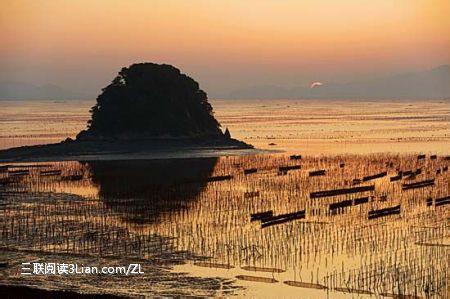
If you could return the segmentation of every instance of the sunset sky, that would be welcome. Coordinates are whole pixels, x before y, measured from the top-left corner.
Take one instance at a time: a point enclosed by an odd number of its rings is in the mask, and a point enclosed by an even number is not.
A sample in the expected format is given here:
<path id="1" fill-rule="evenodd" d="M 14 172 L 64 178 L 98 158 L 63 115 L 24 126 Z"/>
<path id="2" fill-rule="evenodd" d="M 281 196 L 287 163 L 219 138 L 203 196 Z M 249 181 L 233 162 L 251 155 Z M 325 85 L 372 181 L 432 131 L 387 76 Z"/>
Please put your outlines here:
<path id="1" fill-rule="evenodd" d="M 0 81 L 21 81 L 36 84 L 50 83 L 95 94 L 112 79 L 119 69 L 132 63 L 146 61 L 173 64 L 196 79 L 209 94 L 216 95 L 245 86 L 271 84 L 286 86 L 307 85 L 315 81 L 336 82 L 432 68 L 450 62 L 450 1 L 446 0 L 330 0 L 298 1 L 262 0 L 210 1 L 132 0 L 126 1 L 104 0 L 28 0 L 3 1 L 0 11 L 0 34 L 2 46 L 0 50 Z"/>

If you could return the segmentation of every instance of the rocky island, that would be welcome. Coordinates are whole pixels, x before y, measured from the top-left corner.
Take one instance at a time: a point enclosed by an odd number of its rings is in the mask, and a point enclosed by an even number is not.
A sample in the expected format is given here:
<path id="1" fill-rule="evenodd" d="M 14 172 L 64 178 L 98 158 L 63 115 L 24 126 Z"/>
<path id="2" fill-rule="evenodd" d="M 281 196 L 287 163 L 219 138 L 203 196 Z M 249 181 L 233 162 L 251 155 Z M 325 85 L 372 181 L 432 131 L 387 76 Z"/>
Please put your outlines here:
<path id="1" fill-rule="evenodd" d="M 129 155 L 144 155 L 157 152 L 161 153 L 168 152 L 185 151 L 248 149 L 254 148 L 241 141 L 232 138 L 227 128 L 223 133 L 220 124 L 214 117 L 212 107 L 208 101 L 207 94 L 202 90 L 194 79 L 180 72 L 176 67 L 166 64 L 144 63 L 138 63 L 122 69 L 110 84 L 102 90 L 95 105 L 90 110 L 91 118 L 88 122 L 87 129 L 78 133 L 75 140 L 68 138 L 60 143 L 34 146 L 25 146 L 0 151 L 0 161 L 50 160 L 61 159 L 78 159 L 82 157 L 105 157 Z"/>

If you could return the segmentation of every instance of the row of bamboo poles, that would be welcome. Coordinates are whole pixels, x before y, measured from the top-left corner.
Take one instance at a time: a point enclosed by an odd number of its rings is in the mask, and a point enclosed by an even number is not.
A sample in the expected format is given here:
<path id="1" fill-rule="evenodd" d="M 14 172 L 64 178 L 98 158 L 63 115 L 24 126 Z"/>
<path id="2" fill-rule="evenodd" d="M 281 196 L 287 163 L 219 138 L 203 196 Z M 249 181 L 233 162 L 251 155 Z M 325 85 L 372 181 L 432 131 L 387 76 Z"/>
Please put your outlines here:
<path id="1" fill-rule="evenodd" d="M 95 182 L 89 165 L 75 162 L 60 162 L 37 167 L 33 165 L 4 167 L 0 173 L 0 231 L 2 247 L 39 251 L 99 256 L 124 256 L 146 258 L 164 255 L 176 255 L 187 259 L 201 257 L 217 267 L 222 265 L 252 269 L 268 268 L 285 270 L 292 278 L 288 284 L 293 286 L 322 285 L 329 291 L 366 292 L 376 294 L 404 294 L 420 296 L 439 296 L 448 285 L 448 207 L 449 184 L 448 161 L 446 157 L 418 157 L 414 155 L 375 154 L 366 156 L 355 155 L 322 157 L 251 156 L 220 158 L 207 178 L 200 177 L 157 188 L 149 183 L 148 192 L 135 195 L 132 182 L 127 182 L 127 177 L 117 177 L 117 193 L 102 194 L 102 182 Z"/>

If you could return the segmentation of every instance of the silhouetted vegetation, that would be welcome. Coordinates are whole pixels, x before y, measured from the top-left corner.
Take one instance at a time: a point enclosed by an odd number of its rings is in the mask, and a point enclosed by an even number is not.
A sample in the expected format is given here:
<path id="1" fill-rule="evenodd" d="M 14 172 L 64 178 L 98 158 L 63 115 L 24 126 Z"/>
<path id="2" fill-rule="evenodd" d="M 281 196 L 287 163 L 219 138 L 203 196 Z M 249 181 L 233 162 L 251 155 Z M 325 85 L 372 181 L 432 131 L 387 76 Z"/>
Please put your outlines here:
<path id="1" fill-rule="evenodd" d="M 79 132 L 75 140 L 68 138 L 59 143 L 30 146 L 0 150 L 0 161 L 34 160 L 57 159 L 72 157 L 76 159 L 81 155 L 117 155 L 124 157 L 136 153 L 150 155 L 163 152 L 169 153 L 182 148 L 192 151 L 208 149 L 250 149 L 254 146 L 232 138 L 228 128 L 223 134 L 218 121 L 214 118 L 212 106 L 208 102 L 206 93 L 200 89 L 197 82 L 171 65 L 147 63 L 139 63 L 122 69 L 114 80 L 104 89 L 97 99 L 97 103 L 91 109 L 91 118 L 88 122 L 87 129 Z M 189 156 L 188 152 L 179 151 L 175 154 Z"/>
<path id="2" fill-rule="evenodd" d="M 199 84 L 187 75 L 181 73 L 180 70 L 170 65 L 149 63 L 138 63 L 122 69 L 114 80 L 104 89 L 97 99 L 97 104 L 91 108 L 92 119 L 88 123 L 88 129 L 79 133 L 77 139 L 85 140 L 108 139 L 128 139 L 186 137 L 200 138 L 205 137 L 212 138 L 226 138 L 220 129 L 220 125 L 213 115 L 213 110 L 207 99 L 207 94 L 199 88 Z"/>

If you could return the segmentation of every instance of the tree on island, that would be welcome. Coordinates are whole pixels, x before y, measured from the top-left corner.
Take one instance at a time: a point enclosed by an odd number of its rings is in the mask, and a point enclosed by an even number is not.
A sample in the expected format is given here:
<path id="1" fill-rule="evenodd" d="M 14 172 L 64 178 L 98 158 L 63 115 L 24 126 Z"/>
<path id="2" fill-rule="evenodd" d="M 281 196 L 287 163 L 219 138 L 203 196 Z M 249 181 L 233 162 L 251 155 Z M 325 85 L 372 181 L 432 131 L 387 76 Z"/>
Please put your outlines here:
<path id="1" fill-rule="evenodd" d="M 170 152 L 175 149 L 230 149 L 250 149 L 254 146 L 232 138 L 228 130 L 222 133 L 219 122 L 213 117 L 213 110 L 207 99 L 206 93 L 200 89 L 197 82 L 173 66 L 163 64 L 139 63 L 122 69 L 117 76 L 102 92 L 97 98 L 97 102 L 91 109 L 91 118 L 88 122 L 87 129 L 82 131 L 77 135 L 76 140 L 69 138 L 59 143 L 24 147 L 0 150 L 0 161 L 9 161 L 17 159 L 59 159 L 63 157 L 71 157 L 75 159 L 81 155 L 118 155 L 122 157 L 135 153 L 142 153 L 151 155 L 156 149 L 160 155 L 164 151 Z"/>
<path id="2" fill-rule="evenodd" d="M 207 99 L 207 94 L 199 88 L 199 84 L 187 75 L 181 73 L 180 70 L 170 65 L 149 63 L 138 63 L 122 69 L 114 80 L 107 86 L 97 98 L 97 104 L 90 109 L 92 117 L 88 122 L 88 128 L 77 135 L 77 140 L 128 139 L 163 138 L 177 138 L 181 137 L 194 138 L 216 138 L 225 139 L 230 138 L 229 133 L 225 135 L 221 131 L 219 122 L 213 117 L 213 110 Z"/>

